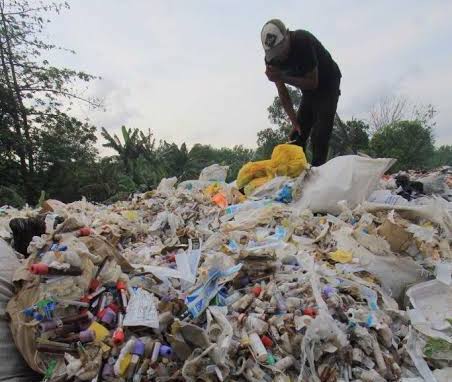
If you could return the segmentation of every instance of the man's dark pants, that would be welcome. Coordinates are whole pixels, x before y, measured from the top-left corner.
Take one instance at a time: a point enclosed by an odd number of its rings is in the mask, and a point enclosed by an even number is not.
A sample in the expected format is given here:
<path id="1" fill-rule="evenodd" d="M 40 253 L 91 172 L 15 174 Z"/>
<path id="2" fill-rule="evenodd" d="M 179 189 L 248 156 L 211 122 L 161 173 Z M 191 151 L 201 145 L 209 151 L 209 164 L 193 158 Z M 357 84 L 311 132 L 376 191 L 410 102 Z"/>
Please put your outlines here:
<path id="1" fill-rule="evenodd" d="M 297 114 L 297 120 L 301 128 L 301 134 L 294 137 L 297 145 L 302 146 L 306 153 L 306 147 L 309 136 L 311 137 L 312 155 L 311 166 L 319 166 L 325 163 L 327 159 L 329 147 L 329 142 L 333 127 L 340 91 L 338 87 L 337 90 L 322 94 L 311 94 L 307 93 L 303 94 L 302 99 Z"/>

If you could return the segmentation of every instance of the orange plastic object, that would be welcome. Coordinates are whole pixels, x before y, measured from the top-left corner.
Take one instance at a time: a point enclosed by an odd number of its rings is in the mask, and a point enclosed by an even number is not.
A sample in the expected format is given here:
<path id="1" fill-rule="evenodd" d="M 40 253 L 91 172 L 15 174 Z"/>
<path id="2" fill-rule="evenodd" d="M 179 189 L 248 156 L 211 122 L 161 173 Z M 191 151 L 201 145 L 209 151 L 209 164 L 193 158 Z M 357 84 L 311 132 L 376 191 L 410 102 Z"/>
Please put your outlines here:
<path id="1" fill-rule="evenodd" d="M 221 192 L 216 194 L 212 197 L 212 201 L 221 208 L 225 208 L 228 207 L 228 202 L 225 194 Z"/>

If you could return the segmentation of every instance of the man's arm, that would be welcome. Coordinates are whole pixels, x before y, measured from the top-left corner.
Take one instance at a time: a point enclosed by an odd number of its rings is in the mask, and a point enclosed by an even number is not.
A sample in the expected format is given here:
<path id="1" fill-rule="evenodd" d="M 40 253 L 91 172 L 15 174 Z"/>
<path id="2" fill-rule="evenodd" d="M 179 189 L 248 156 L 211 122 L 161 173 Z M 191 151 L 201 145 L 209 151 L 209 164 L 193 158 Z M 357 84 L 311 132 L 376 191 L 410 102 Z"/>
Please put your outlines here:
<path id="1" fill-rule="evenodd" d="M 313 70 L 302 77 L 296 77 L 281 75 L 281 81 L 288 84 L 299 88 L 302 90 L 315 90 L 318 86 L 318 69 L 316 66 Z"/>
<path id="2" fill-rule="evenodd" d="M 298 130 L 299 133 L 300 131 L 300 127 L 297 120 L 295 111 L 294 111 L 292 99 L 291 99 L 285 84 L 281 81 L 275 81 L 275 83 L 281 103 L 293 126 L 294 130 Z"/>

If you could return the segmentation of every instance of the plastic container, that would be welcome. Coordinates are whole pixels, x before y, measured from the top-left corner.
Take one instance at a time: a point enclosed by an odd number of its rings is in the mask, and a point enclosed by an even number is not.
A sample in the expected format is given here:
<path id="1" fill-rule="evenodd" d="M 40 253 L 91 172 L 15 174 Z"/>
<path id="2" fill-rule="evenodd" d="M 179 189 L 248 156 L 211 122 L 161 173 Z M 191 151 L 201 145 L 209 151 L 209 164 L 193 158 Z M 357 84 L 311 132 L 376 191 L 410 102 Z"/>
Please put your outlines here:
<path id="1" fill-rule="evenodd" d="M 253 332 L 253 333 L 249 334 L 249 339 L 250 345 L 257 359 L 261 362 L 266 362 L 268 355 L 268 353 L 261 339 L 257 333 Z"/>

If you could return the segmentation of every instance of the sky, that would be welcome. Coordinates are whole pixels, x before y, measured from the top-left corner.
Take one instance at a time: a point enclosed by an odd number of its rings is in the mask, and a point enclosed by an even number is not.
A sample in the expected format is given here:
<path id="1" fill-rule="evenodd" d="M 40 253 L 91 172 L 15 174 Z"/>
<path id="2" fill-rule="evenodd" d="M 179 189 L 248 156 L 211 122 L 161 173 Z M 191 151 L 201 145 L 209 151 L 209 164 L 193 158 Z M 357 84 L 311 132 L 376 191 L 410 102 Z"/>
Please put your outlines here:
<path id="1" fill-rule="evenodd" d="M 431 0 L 365 1 L 244 0 L 159 0 L 70 0 L 71 9 L 55 17 L 47 30 L 47 37 L 57 44 L 77 51 L 76 55 L 60 52 L 50 55 L 52 63 L 86 71 L 102 77 L 82 90 L 83 95 L 101 97 L 106 110 L 94 110 L 84 105 L 74 111 L 79 118 L 89 118 L 95 125 L 116 134 L 122 125 L 145 130 L 151 129 L 157 139 L 192 145 L 198 143 L 231 147 L 239 144 L 255 148 L 257 131 L 270 126 L 267 109 L 277 93 L 274 84 L 268 81 L 264 73 L 264 55 L 260 40 L 260 29 L 269 18 L 281 18 L 289 29 L 306 29 L 315 35 L 331 53 L 343 74 L 338 112 L 342 119 L 367 118 L 372 107 L 385 97 L 402 96 L 417 104 L 433 104 L 437 110 L 435 135 L 437 144 L 452 144 L 452 25 L 450 21 L 452 2 Z"/>

